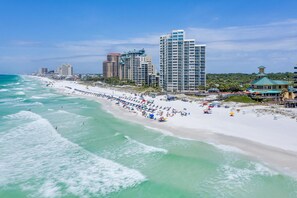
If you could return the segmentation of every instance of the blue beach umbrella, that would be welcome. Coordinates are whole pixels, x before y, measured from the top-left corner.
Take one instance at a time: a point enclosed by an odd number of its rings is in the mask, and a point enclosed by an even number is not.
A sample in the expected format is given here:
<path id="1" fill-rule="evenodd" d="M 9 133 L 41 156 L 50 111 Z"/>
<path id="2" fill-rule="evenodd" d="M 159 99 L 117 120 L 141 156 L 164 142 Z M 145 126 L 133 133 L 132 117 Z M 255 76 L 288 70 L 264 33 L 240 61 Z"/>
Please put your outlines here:
<path id="1" fill-rule="evenodd" d="M 151 114 L 149 115 L 150 119 L 154 119 L 154 114 Z"/>

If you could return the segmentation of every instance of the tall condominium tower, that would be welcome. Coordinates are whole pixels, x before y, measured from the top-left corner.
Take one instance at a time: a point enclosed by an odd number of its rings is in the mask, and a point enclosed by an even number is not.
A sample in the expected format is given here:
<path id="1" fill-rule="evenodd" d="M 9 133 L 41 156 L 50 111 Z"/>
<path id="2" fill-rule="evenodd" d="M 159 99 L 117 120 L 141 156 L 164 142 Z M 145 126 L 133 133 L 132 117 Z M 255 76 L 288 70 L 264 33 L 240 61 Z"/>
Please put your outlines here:
<path id="1" fill-rule="evenodd" d="M 198 89 L 198 86 L 206 86 L 205 61 L 205 45 L 199 45 L 195 44 L 195 39 L 185 39 L 185 34 L 184 30 L 173 30 L 171 34 L 164 35 L 160 37 L 160 85 L 163 90 L 170 92 L 181 92 L 194 91 Z"/>
<path id="2" fill-rule="evenodd" d="M 119 53 L 109 53 L 107 56 L 107 60 L 103 62 L 103 75 L 105 78 L 114 77 L 120 77 L 119 72 L 120 74 L 120 58 L 121 54 Z"/>
<path id="3" fill-rule="evenodd" d="M 146 55 L 144 49 L 140 50 L 136 50 L 130 51 L 121 55 L 121 64 L 120 69 L 121 73 L 120 75 L 120 79 L 129 80 L 133 81 L 137 85 L 142 85 L 149 84 L 149 75 L 154 74 L 154 68 L 152 63 L 152 59 L 151 57 Z"/>
<path id="4" fill-rule="evenodd" d="M 44 75 L 48 73 L 48 68 L 39 68 L 38 73 L 38 75 Z"/>
<path id="5" fill-rule="evenodd" d="M 62 76 L 72 76 L 73 74 L 73 67 L 69 64 L 65 64 L 61 65 L 61 66 L 57 68 L 57 73 Z"/>
<path id="6" fill-rule="evenodd" d="M 295 72 L 294 70 L 294 88 L 297 89 L 297 64 L 294 68 Z"/>

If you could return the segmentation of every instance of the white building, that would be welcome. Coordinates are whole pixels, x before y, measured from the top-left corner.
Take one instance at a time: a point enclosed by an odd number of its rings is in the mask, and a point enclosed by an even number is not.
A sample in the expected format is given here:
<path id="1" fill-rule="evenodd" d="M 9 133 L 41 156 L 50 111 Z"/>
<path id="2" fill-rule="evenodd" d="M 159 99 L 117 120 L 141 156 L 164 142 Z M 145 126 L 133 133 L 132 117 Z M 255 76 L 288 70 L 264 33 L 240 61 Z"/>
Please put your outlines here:
<path id="1" fill-rule="evenodd" d="M 39 68 L 38 73 L 38 75 L 44 75 L 48 73 L 48 68 Z"/>
<path id="2" fill-rule="evenodd" d="M 137 69 L 138 73 L 136 79 L 136 84 L 139 85 L 149 85 L 149 77 L 151 74 L 155 74 L 154 67 L 152 63 L 152 58 L 149 56 L 141 56 L 136 58 L 139 59 L 139 63 L 140 63 Z"/>
<path id="3" fill-rule="evenodd" d="M 185 39 L 185 34 L 184 30 L 173 30 L 171 34 L 164 35 L 160 37 L 160 85 L 165 91 L 172 92 L 181 92 L 194 91 L 198 89 L 198 86 L 205 86 L 206 82 L 205 65 L 205 45 L 199 45 L 195 44 L 195 39 Z"/>
<path id="4" fill-rule="evenodd" d="M 61 75 L 62 76 L 72 76 L 73 74 L 73 67 L 69 64 L 65 64 L 61 65 L 61 66 L 57 68 L 57 74 Z"/>

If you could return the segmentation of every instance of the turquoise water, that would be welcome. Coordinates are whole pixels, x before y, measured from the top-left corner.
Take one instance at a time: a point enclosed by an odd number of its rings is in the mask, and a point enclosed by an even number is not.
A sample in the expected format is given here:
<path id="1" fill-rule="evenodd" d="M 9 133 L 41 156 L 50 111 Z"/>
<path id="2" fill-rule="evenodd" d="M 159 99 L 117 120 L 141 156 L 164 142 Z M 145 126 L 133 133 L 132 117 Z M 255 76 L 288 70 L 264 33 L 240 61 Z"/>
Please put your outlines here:
<path id="1" fill-rule="evenodd" d="M 62 95 L 44 86 L 37 81 L 26 77 L 0 75 L 0 197 L 103 197 L 215 197 L 278 197 L 297 197 L 297 183 L 295 179 L 288 177 L 250 160 L 238 153 L 226 151 L 205 143 L 180 139 L 162 134 L 146 127 L 117 119 L 101 109 L 101 105 L 95 102 L 78 98 Z"/>

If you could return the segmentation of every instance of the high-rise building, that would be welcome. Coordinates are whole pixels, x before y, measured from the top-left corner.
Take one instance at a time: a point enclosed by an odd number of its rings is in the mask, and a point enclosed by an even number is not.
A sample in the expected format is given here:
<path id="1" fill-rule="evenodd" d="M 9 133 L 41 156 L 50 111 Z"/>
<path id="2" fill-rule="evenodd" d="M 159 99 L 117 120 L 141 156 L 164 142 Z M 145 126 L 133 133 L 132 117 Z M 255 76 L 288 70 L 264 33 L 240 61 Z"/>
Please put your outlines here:
<path id="1" fill-rule="evenodd" d="M 135 81 L 137 85 L 148 85 L 150 84 L 149 77 L 152 74 L 154 74 L 154 68 L 152 62 L 152 58 L 149 56 L 141 56 L 136 58 L 139 59 L 139 63 L 140 63 L 137 69 L 138 73 L 137 74 L 136 81 Z"/>
<path id="2" fill-rule="evenodd" d="M 57 68 L 57 73 L 62 76 L 72 76 L 73 74 L 73 67 L 69 64 L 65 64 L 61 65 L 61 66 Z"/>
<path id="3" fill-rule="evenodd" d="M 294 88 L 297 89 L 297 66 L 293 68 L 295 69 L 293 70 L 295 70 L 294 73 Z"/>
<path id="4" fill-rule="evenodd" d="M 160 85 L 163 90 L 170 92 L 180 92 L 193 91 L 197 90 L 199 86 L 206 86 L 205 60 L 205 53 L 206 45 L 199 45 L 195 44 L 195 39 L 185 39 L 185 34 L 184 30 L 173 30 L 171 34 L 164 35 L 160 37 Z"/>
<path id="5" fill-rule="evenodd" d="M 103 75 L 105 78 L 116 77 L 120 77 L 119 73 L 121 72 L 120 69 L 120 58 L 121 54 L 119 53 L 109 53 L 107 56 L 107 60 L 103 62 Z"/>
<path id="6" fill-rule="evenodd" d="M 44 75 L 48 73 L 48 68 L 39 68 L 38 73 L 38 75 Z"/>
<path id="7" fill-rule="evenodd" d="M 140 50 L 138 50 L 130 51 L 121 55 L 121 63 L 119 71 L 120 71 L 120 79 L 133 81 L 137 85 L 149 85 L 149 75 L 154 74 L 155 72 L 154 67 L 152 63 L 152 59 L 151 57 L 146 55 L 144 49 Z"/>

